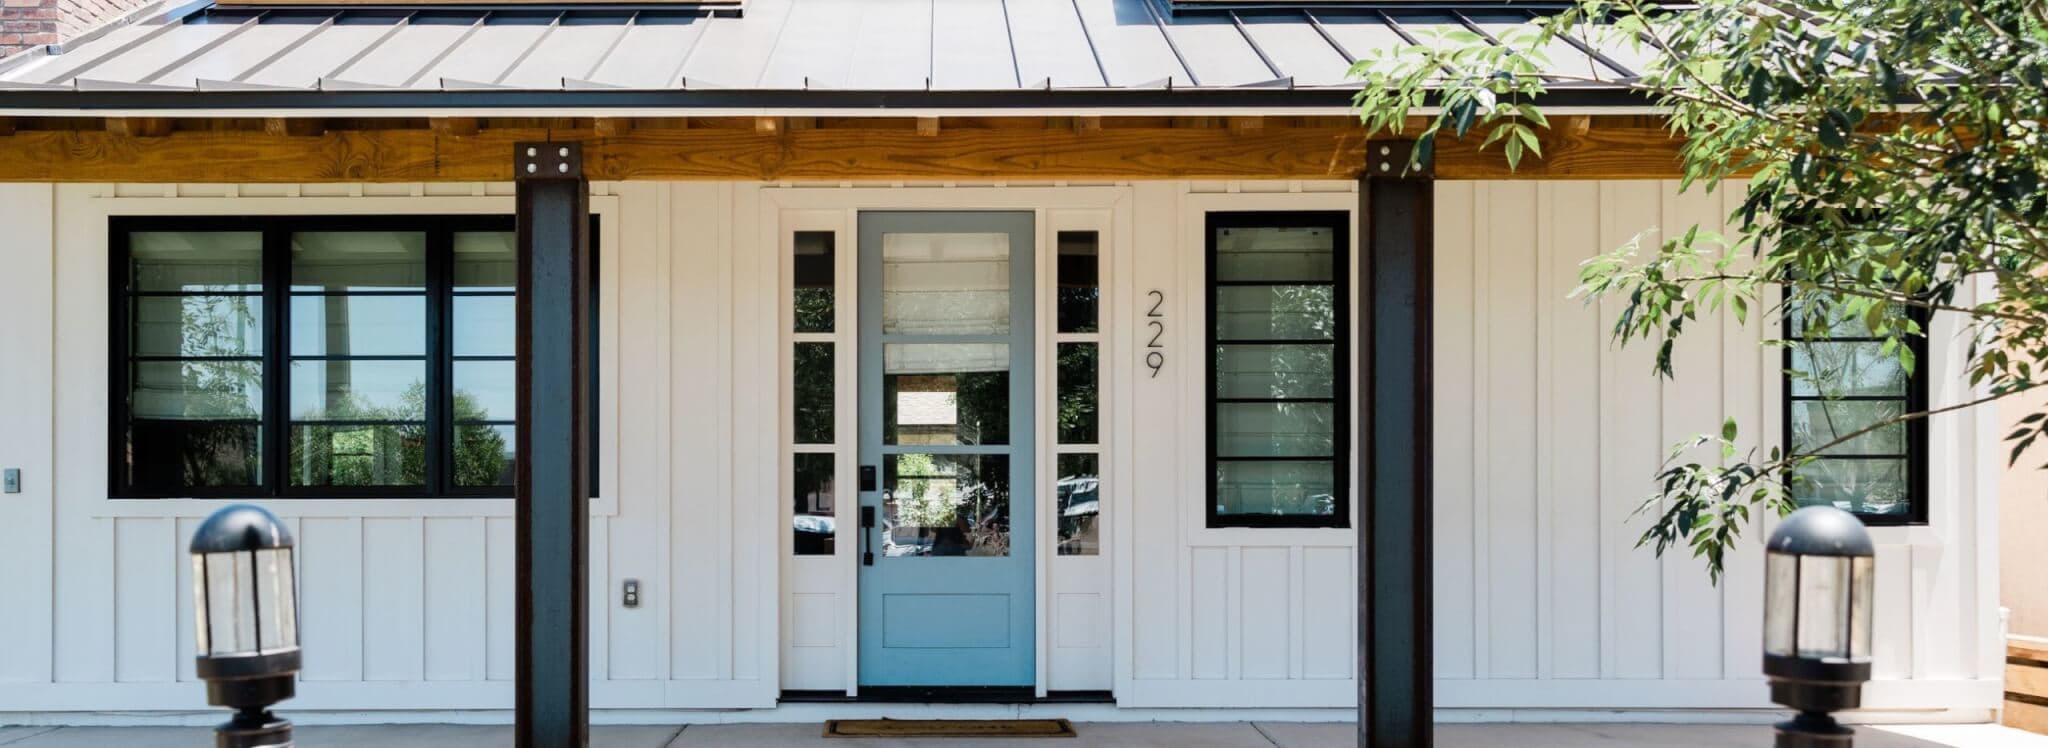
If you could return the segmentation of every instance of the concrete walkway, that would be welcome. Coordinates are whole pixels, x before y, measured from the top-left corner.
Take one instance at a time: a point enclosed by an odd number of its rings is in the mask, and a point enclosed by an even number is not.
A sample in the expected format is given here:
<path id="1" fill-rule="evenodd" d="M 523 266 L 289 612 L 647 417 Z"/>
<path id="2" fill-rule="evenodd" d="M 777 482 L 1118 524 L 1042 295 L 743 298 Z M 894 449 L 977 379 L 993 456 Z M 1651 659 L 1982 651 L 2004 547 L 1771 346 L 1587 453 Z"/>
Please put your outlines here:
<path id="1" fill-rule="evenodd" d="M 1353 744 L 1351 724 L 1261 723 L 1099 723 L 1078 725 L 1080 740 L 960 740 L 823 739 L 818 724 L 651 726 L 602 726 L 593 728 L 592 745 L 598 748 L 774 748 L 797 747 L 826 748 L 1071 748 L 1105 746 L 1140 748 L 1340 748 Z M 1509 725 L 1441 725 L 1436 731 L 1439 748 L 1578 748 L 1721 748 L 1771 745 L 1770 729 L 1757 726 L 1608 724 L 1517 724 Z M 510 727 L 449 725 L 381 725 L 334 727 L 310 726 L 296 730 L 297 745 L 307 748 L 461 748 L 510 745 Z M 78 748 L 108 746 L 124 748 L 204 748 L 212 744 L 210 730 L 201 728 L 0 727 L 0 748 Z M 1859 728 L 1858 748 L 2048 748 L 2048 738 L 1989 725 Z"/>

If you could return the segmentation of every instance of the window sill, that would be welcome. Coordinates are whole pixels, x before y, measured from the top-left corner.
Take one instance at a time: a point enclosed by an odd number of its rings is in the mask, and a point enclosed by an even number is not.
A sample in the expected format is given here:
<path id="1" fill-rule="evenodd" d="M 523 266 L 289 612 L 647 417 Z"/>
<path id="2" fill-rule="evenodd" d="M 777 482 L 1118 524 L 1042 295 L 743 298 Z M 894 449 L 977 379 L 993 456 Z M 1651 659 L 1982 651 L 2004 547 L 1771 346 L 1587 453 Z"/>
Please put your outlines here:
<path id="1" fill-rule="evenodd" d="M 204 517 L 220 507 L 234 503 L 259 503 L 280 517 L 377 518 L 403 517 L 514 517 L 514 498 L 442 498 L 420 499 L 390 498 L 360 499 L 285 498 L 229 499 L 115 499 L 97 502 L 90 516 L 97 518 L 163 518 Z M 617 516 L 618 506 L 615 498 L 603 497 L 590 500 L 590 513 L 594 516 Z"/>

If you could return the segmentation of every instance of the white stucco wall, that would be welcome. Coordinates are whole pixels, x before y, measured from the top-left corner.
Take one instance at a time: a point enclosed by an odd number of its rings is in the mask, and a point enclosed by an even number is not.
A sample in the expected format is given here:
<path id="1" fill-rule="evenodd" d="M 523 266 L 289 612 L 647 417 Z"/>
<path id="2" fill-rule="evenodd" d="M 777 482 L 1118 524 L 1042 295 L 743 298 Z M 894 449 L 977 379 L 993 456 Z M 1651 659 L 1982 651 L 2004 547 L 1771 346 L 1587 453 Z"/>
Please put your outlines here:
<path id="1" fill-rule="evenodd" d="M 1203 526 L 1202 212 L 1213 210 L 1355 210 L 1353 184 L 1160 182 L 1097 185 L 821 187 L 701 183 L 596 184 L 593 206 L 604 214 L 601 494 L 591 542 L 593 707 L 683 720 L 683 709 L 773 707 L 779 690 L 847 682 L 850 596 L 829 608 L 790 595 L 850 595 L 853 556 L 786 558 L 786 493 L 782 233 L 793 228 L 846 228 L 859 208 L 1040 207 L 1042 244 L 1060 225 L 1104 230 L 1106 556 L 1090 561 L 1041 557 L 1040 630 L 1084 646 L 1041 640 L 1041 683 L 1056 690 L 1107 688 L 1127 707 L 1321 707 L 1340 718 L 1354 696 L 1354 531 L 1210 529 Z M 1749 435 L 1777 439 L 1777 352 L 1755 346 L 1764 328 L 1724 322 L 1695 331 L 1679 349 L 1680 380 L 1658 383 L 1640 350 L 1616 351 L 1606 343 L 1607 315 L 1566 298 L 1581 260 L 1645 228 L 1719 221 L 1726 195 L 1678 197 L 1674 182 L 1442 183 L 1437 190 L 1436 698 L 1444 719 L 1542 718 L 1604 711 L 1766 708 L 1757 662 L 1761 558 L 1751 549 L 1716 589 L 1691 558 L 1658 560 L 1633 546 L 1642 525 L 1627 522 L 1666 444 L 1737 415 Z M 203 710 L 203 690 L 191 677 L 191 620 L 182 541 L 214 502 L 106 499 L 106 216 L 133 213 L 268 213 L 511 212 L 510 185 L 0 185 L 0 465 L 25 468 L 25 493 L 0 496 L 0 719 L 101 720 L 108 711 Z M 504 710 L 512 703 L 510 501 L 272 501 L 300 537 L 306 676 L 293 711 Z M 1933 422 L 1931 526 L 1880 530 L 1879 673 L 1865 704 L 1917 720 L 1986 718 L 1999 701 L 1995 422 L 1990 414 L 1945 416 Z M 1168 364 L 1156 379 L 1141 364 L 1151 290 L 1163 293 Z M 1963 397 L 1952 330 L 1936 325 L 1935 402 Z M 624 579 L 640 579 L 646 602 L 625 610 L 615 592 Z"/>

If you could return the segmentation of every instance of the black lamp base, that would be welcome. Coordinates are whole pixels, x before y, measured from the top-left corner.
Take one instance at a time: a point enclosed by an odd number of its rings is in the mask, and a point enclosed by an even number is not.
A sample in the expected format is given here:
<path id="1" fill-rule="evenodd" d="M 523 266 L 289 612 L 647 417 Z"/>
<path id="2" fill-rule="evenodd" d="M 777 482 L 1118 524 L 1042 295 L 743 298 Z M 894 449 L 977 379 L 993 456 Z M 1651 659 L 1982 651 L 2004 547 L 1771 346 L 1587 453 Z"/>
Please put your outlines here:
<path id="1" fill-rule="evenodd" d="M 277 717 L 265 709 L 253 708 L 240 711 L 229 721 L 216 728 L 215 748 L 293 748 L 292 726 L 289 721 Z"/>
<path id="2" fill-rule="evenodd" d="M 1776 724 L 1776 748 L 1852 748 L 1854 731 L 1841 725 L 1826 712 L 1799 712 L 1792 720 Z"/>

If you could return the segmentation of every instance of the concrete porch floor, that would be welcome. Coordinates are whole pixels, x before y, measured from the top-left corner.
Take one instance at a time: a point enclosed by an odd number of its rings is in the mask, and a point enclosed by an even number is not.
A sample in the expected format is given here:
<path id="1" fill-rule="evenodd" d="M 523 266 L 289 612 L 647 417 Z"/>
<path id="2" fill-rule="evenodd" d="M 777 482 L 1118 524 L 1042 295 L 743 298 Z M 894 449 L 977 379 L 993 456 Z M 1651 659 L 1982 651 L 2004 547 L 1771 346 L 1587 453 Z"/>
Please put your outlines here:
<path id="1" fill-rule="evenodd" d="M 1135 748 L 1339 748 L 1352 744 L 1352 725 L 1340 723 L 1239 722 L 1235 723 L 1086 723 L 1078 725 L 1079 740 L 954 740 L 822 739 L 818 724 L 780 724 L 593 727 L 591 745 L 597 748 L 699 748 L 715 746 L 742 748 L 829 747 L 836 748 L 956 748 L 1117 746 Z M 1771 745 L 1770 728 L 1748 725 L 1563 724 L 1439 725 L 1436 734 L 1439 748 L 1476 748 L 1512 745 L 1518 748 L 1716 748 Z M 501 746 L 511 743 L 510 727 L 455 725 L 380 725 L 372 726 L 308 726 L 296 730 L 297 744 L 305 748 L 430 748 Z M 209 728 L 0 727 L 0 748 L 77 748 L 108 746 L 127 748 L 199 748 L 212 745 Z M 1992 725 L 1859 727 L 1858 748 L 2048 748 L 2048 738 Z"/>

